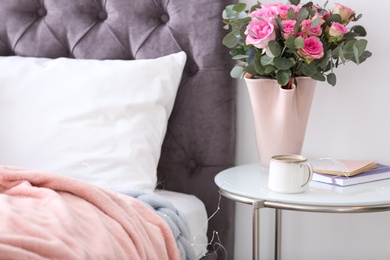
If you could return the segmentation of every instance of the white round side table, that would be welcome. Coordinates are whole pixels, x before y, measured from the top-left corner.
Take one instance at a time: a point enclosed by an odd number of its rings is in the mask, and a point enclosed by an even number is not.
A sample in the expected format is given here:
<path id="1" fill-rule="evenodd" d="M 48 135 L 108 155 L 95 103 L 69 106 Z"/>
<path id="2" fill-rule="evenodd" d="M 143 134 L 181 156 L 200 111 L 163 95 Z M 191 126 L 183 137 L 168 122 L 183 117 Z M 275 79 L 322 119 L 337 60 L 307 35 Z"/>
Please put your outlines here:
<path id="1" fill-rule="evenodd" d="M 390 210 L 390 179 L 343 187 L 339 186 L 311 181 L 307 192 L 296 194 L 287 194 L 275 193 L 268 189 L 268 169 L 261 167 L 259 163 L 254 163 L 230 168 L 221 172 L 214 178 L 221 194 L 227 198 L 239 202 L 252 205 L 253 214 L 252 231 L 253 259 L 260 259 L 259 236 L 259 219 L 260 217 L 259 210 L 263 208 L 272 208 L 276 209 L 275 220 L 275 259 L 280 260 L 281 252 L 281 241 L 280 237 L 281 233 L 281 214 L 282 210 L 289 210 L 311 212 L 336 213 L 356 213 L 386 211 Z"/>

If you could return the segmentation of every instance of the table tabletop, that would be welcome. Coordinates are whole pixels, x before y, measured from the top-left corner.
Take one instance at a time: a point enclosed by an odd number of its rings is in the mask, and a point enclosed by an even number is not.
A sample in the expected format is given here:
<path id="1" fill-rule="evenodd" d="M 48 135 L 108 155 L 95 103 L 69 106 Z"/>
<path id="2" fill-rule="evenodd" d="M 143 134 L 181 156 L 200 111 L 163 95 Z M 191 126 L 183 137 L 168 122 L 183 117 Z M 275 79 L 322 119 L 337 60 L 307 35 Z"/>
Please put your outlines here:
<path id="1" fill-rule="evenodd" d="M 390 206 L 390 179 L 343 187 L 314 181 L 310 182 L 308 190 L 304 193 L 292 194 L 284 194 L 271 191 L 268 187 L 268 168 L 263 167 L 258 163 L 253 163 L 230 168 L 219 173 L 215 178 L 215 182 L 221 191 L 229 194 L 236 195 L 240 198 L 248 198 L 252 200 L 256 200 L 286 204 L 313 205 L 321 206 L 340 207 L 344 207 L 363 206 L 372 207 L 376 205 L 383 205 L 388 204 L 381 210 L 389 210 Z"/>

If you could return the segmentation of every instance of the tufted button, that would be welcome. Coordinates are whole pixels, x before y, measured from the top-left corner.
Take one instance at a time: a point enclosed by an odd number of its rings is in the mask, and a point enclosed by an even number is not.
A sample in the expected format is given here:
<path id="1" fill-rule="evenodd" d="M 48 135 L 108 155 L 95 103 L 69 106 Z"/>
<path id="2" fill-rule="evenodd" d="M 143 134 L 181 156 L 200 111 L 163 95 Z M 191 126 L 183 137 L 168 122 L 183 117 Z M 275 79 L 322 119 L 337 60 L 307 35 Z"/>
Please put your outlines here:
<path id="1" fill-rule="evenodd" d="M 101 20 L 103 20 L 107 19 L 107 12 L 105 11 L 100 11 L 98 14 L 98 18 Z"/>
<path id="2" fill-rule="evenodd" d="M 192 159 L 188 161 L 186 165 L 189 169 L 193 169 L 197 167 L 198 164 L 197 164 L 196 160 Z"/>
<path id="3" fill-rule="evenodd" d="M 47 13 L 47 11 L 42 7 L 37 10 L 37 15 L 40 17 L 44 17 Z"/>
<path id="4" fill-rule="evenodd" d="M 166 13 L 162 14 L 160 17 L 160 19 L 163 23 L 167 23 L 168 22 L 170 18 L 169 18 L 168 14 L 164 14 Z"/>
<path id="5" fill-rule="evenodd" d="M 195 64 L 192 64 L 189 69 L 189 70 L 192 75 L 195 74 L 199 71 L 199 66 L 198 68 L 197 64 L 193 63 Z"/>

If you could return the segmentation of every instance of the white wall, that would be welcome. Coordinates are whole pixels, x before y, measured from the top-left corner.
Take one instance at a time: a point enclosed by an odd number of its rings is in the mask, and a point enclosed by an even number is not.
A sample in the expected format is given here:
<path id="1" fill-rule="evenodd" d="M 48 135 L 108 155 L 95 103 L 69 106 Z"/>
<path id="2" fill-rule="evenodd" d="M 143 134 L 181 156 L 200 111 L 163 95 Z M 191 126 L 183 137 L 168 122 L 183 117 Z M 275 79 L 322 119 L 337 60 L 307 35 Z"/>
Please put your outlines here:
<path id="1" fill-rule="evenodd" d="M 302 153 L 312 159 L 323 157 L 358 159 L 373 159 L 381 163 L 390 164 L 390 80 L 390 53 L 390 38 L 386 23 L 390 2 L 386 0 L 361 1 L 351 0 L 339 0 L 340 3 L 351 7 L 358 13 L 363 13 L 363 18 L 358 22 L 368 30 L 369 49 L 374 55 L 359 67 L 352 63 L 337 69 L 338 83 L 334 88 L 324 83 L 318 83 L 309 120 L 305 141 Z M 390 212 L 359 214 L 333 214 L 290 212 L 285 211 L 283 215 L 282 259 L 337 259 L 390 259 Z M 255 142 L 254 128 L 248 95 L 244 82 L 240 80 L 238 84 L 238 122 L 237 165 L 258 161 Z M 238 204 L 236 214 L 236 230 L 235 259 L 251 259 L 251 206 Z M 261 258 L 273 259 L 273 209 L 261 210 Z M 246 3 L 254 4 L 257 0 L 245 0 Z M 328 8 L 334 7 L 334 1 L 329 1 Z M 262 3 L 276 2 L 271 0 L 263 0 Z M 324 4 L 324 0 L 315 3 Z"/>

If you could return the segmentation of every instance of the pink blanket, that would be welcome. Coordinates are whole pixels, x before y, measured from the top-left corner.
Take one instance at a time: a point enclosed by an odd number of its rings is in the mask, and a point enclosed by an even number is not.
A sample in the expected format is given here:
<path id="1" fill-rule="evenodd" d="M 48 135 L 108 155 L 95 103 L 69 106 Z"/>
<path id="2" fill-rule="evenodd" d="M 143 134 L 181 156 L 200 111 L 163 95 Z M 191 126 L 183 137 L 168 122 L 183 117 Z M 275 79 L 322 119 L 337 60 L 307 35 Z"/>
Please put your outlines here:
<path id="1" fill-rule="evenodd" d="M 156 214 L 136 199 L 104 190 L 70 178 L 47 173 L 30 171 L 9 167 L 0 166 L 0 259 L 145 259 L 180 259 L 180 254 L 168 225 Z"/>

